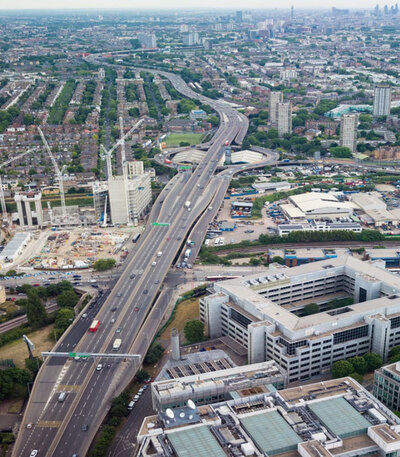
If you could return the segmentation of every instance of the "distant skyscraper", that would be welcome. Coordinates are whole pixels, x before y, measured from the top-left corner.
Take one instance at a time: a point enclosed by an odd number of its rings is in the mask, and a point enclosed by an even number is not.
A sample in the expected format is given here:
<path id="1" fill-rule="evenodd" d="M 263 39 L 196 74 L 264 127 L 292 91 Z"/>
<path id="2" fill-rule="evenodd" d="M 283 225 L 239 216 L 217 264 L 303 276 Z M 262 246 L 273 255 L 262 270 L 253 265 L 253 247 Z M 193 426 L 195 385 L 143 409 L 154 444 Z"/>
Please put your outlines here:
<path id="1" fill-rule="evenodd" d="M 277 119 L 277 105 L 278 103 L 283 102 L 283 94 L 280 92 L 273 92 L 271 91 L 269 95 L 269 120 L 271 124 L 276 125 Z"/>
<path id="2" fill-rule="evenodd" d="M 345 114 L 341 116 L 340 133 L 340 146 L 349 148 L 353 153 L 356 151 L 357 141 L 357 136 L 358 114 Z"/>
<path id="3" fill-rule="evenodd" d="M 391 87 L 388 85 L 377 85 L 374 90 L 373 111 L 373 116 L 386 116 L 390 115 L 391 103 Z"/>
<path id="4" fill-rule="evenodd" d="M 148 34 L 142 33 L 138 35 L 138 38 L 143 48 L 150 49 L 156 48 L 157 46 L 157 42 L 155 34 Z"/>
<path id="5" fill-rule="evenodd" d="M 188 34 L 184 35 L 183 36 L 183 44 L 186 46 L 191 46 L 199 44 L 199 37 L 198 32 L 189 32 Z"/>
<path id="6" fill-rule="evenodd" d="M 241 11 L 236 11 L 236 22 L 240 23 L 243 22 L 243 12 Z"/>
<path id="7" fill-rule="evenodd" d="M 285 134 L 292 134 L 292 107 L 290 102 L 286 102 L 284 103 L 277 103 L 277 127 L 279 136 L 283 136 Z"/>
<path id="8" fill-rule="evenodd" d="M 291 6 L 291 20 L 295 19 L 294 18 L 294 6 Z"/>

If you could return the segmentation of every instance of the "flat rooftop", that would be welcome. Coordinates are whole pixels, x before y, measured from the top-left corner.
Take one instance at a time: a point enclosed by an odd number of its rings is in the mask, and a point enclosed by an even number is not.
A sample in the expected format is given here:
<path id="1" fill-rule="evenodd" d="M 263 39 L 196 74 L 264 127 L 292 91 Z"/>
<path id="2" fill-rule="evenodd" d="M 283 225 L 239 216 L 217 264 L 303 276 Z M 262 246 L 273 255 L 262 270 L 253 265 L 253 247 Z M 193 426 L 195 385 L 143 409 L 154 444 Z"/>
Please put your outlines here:
<path id="1" fill-rule="evenodd" d="M 329 457 L 350 453 L 354 455 L 364 454 L 368 448 L 368 455 L 381 455 L 400 450 L 400 420 L 359 384 L 350 378 L 342 378 L 295 388 L 266 393 L 265 392 L 246 398 L 235 397 L 234 399 L 197 408 L 193 413 L 197 422 L 180 418 L 173 424 L 165 424 L 165 413 L 145 419 L 138 434 L 139 457 L 149 457 L 154 454 L 154 449 L 158 449 L 157 457 L 226 457 L 226 449 L 231 449 L 230 455 L 266 455 L 284 457 Z M 169 417 L 177 417 L 182 409 L 178 408 L 169 412 Z"/>

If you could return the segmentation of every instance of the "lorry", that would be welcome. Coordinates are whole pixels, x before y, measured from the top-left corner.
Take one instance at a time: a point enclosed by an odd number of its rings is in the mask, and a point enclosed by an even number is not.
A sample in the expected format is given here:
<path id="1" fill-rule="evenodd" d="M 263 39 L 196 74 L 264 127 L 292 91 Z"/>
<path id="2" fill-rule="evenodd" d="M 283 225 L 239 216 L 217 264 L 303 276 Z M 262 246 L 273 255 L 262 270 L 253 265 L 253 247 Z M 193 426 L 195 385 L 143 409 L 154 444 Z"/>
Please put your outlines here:
<path id="1" fill-rule="evenodd" d="M 187 209 L 191 208 L 190 207 L 190 201 L 186 201 L 184 207 Z"/>
<path id="2" fill-rule="evenodd" d="M 115 339 L 115 340 L 113 344 L 113 351 L 118 351 L 121 345 L 122 341 L 120 338 L 119 338 Z"/>
<path id="3" fill-rule="evenodd" d="M 92 324 L 90 325 L 89 330 L 91 332 L 96 332 L 99 327 L 100 323 L 100 321 L 98 320 L 93 320 Z"/>
<path id="4" fill-rule="evenodd" d="M 185 257 L 188 257 L 186 258 L 190 257 L 192 251 L 190 250 L 192 249 L 187 249 L 185 252 Z"/>

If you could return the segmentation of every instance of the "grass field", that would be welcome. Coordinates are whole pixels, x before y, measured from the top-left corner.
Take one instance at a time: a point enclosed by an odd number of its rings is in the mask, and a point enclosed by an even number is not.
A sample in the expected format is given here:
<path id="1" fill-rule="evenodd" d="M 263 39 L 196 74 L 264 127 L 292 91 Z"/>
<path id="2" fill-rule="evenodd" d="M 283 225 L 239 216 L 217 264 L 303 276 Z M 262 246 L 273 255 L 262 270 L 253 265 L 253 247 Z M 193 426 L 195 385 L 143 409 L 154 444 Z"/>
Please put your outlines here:
<path id="1" fill-rule="evenodd" d="M 160 336 L 161 339 L 169 340 L 172 328 L 176 328 L 179 332 L 183 330 L 185 323 L 189 321 L 194 319 L 198 319 L 199 315 L 199 306 L 198 299 L 194 298 L 190 298 L 192 299 L 185 300 L 178 304 L 175 312 L 174 317 L 170 324 L 168 325 Z"/>
<path id="2" fill-rule="evenodd" d="M 12 359 L 18 368 L 25 368 L 25 359 L 29 356 L 26 344 L 22 341 L 22 337 L 20 340 L 16 340 L 0 348 L 0 359 Z M 55 343 L 54 338 L 50 338 L 54 328 L 53 324 L 39 330 L 28 334 L 27 335 L 35 345 L 34 356 L 40 356 L 41 351 L 50 351 Z"/>
<path id="3" fill-rule="evenodd" d="M 165 139 L 165 140 L 167 147 L 176 147 L 180 145 L 180 142 L 185 142 L 191 144 L 189 145 L 199 144 L 204 135 L 203 134 L 189 133 L 174 133 L 170 135 Z"/>

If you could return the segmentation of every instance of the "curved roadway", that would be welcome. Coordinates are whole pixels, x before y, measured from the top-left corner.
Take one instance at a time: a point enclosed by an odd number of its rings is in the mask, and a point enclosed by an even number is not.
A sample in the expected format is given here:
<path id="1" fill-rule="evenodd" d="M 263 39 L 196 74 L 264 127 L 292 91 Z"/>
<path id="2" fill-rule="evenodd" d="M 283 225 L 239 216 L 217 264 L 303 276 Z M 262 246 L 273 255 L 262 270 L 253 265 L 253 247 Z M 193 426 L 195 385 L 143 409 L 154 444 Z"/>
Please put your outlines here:
<path id="1" fill-rule="evenodd" d="M 148 224 L 136 247 L 125 262 L 123 271 L 111 292 L 90 314 L 90 318 L 79 318 L 56 350 L 64 352 L 63 341 L 74 338 L 74 351 L 88 353 L 112 353 L 112 343 L 117 336 L 123 340 L 119 353 L 135 353 L 144 355 L 162 318 L 163 310 L 152 309 L 168 269 L 181 248 L 189 231 L 201 214 L 205 212 L 215 193 L 214 185 L 209 186 L 225 143 L 243 139 L 248 127 L 247 119 L 224 102 L 210 100 L 190 90 L 179 76 L 158 72 L 169 79 L 176 89 L 186 96 L 197 99 L 212 106 L 220 116 L 220 126 L 204 159 L 193 173 L 187 171 L 180 173 L 164 190 L 154 206 L 150 221 L 168 224 L 160 226 Z M 70 457 L 74 453 L 81 456 L 85 455 L 100 424 L 108 411 L 110 400 L 121 392 L 129 383 L 138 367 L 138 362 L 110 359 L 79 361 L 57 357 L 47 360 L 38 374 L 12 455 L 18 457 L 28 457 L 32 450 L 38 450 L 38 456 Z M 98 331 L 93 334 L 87 331 L 93 316 L 101 321 Z M 65 401 L 57 402 L 60 391 L 68 392 Z M 191 212 L 185 208 L 185 201 L 191 201 Z M 104 364 L 101 370 L 96 369 L 97 363 Z M 27 423 L 34 423 L 33 428 L 27 429 Z M 159 250 L 163 255 L 157 257 Z"/>

